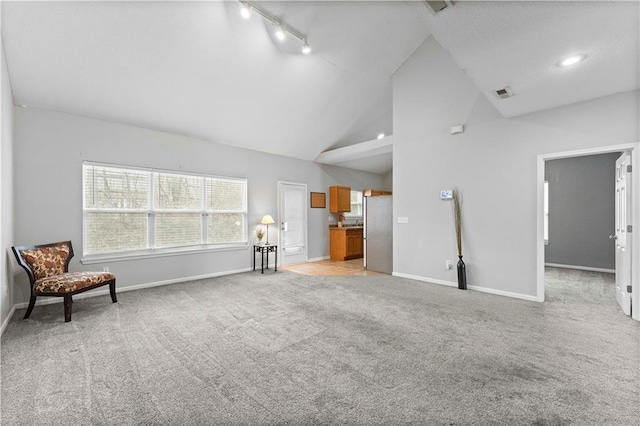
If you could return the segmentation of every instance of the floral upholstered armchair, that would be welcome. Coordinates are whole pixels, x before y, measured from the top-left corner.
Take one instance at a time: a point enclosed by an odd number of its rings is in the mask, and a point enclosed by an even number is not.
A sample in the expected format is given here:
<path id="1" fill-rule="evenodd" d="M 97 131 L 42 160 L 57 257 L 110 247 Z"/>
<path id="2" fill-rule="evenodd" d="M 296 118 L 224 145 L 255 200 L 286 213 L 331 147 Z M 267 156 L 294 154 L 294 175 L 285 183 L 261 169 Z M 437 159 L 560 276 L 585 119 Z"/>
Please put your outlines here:
<path id="1" fill-rule="evenodd" d="M 20 266 L 25 269 L 29 278 L 31 287 L 31 295 L 29 305 L 25 314 L 24 319 L 29 317 L 34 307 L 37 296 L 49 296 L 64 297 L 64 308 L 65 322 L 71 321 L 72 305 L 72 296 L 104 285 L 109 285 L 112 302 L 116 304 L 116 278 L 113 274 L 106 272 L 68 272 L 69 262 L 74 255 L 71 240 L 43 245 L 11 247 Z"/>

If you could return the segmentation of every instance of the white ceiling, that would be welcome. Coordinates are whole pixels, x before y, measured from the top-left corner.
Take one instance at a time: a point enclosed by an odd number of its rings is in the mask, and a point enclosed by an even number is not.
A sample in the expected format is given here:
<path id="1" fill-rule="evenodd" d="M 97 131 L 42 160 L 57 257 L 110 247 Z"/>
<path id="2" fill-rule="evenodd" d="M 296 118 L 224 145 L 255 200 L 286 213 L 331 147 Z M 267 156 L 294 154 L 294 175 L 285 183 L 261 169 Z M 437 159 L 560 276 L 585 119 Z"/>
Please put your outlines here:
<path id="1" fill-rule="evenodd" d="M 525 1 L 469 2 L 457 5 L 427 20 L 434 35 L 476 85 L 506 118 L 640 88 L 640 32 L 640 3 L 636 1 Z M 587 54 L 588 58 L 585 62 L 566 68 L 557 67 L 558 62 L 573 54 Z M 515 96 L 501 101 L 491 92 L 509 85 Z"/>
<path id="2" fill-rule="evenodd" d="M 373 139 L 379 133 L 392 134 L 391 76 L 431 32 L 503 115 L 507 117 L 639 88 L 639 2 L 461 2 L 437 15 L 431 15 L 419 1 L 352 2 L 259 2 L 259 6 L 278 16 L 307 36 L 314 52 L 306 57 L 299 53 L 300 43 L 291 37 L 284 45 L 273 38 L 273 26 L 254 14 L 250 20 L 240 18 L 239 2 L 2 2 L 2 31 L 15 103 L 49 108 L 313 161 L 323 151 Z M 378 154 L 362 160 L 353 159 L 343 165 L 381 173 L 390 166 L 390 154 L 384 154 L 386 164 Z M 569 69 L 559 69 L 554 64 L 572 52 L 588 53 L 590 59 Z M 506 100 L 496 100 L 490 91 L 509 85 L 517 96 Z"/>

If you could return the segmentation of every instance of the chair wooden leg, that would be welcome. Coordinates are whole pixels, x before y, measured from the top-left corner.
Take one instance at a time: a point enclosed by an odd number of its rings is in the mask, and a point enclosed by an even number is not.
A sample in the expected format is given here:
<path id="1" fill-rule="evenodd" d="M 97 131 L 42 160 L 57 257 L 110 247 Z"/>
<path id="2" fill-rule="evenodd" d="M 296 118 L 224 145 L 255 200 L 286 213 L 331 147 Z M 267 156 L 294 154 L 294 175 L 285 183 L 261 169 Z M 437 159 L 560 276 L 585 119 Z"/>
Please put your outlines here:
<path id="1" fill-rule="evenodd" d="M 70 296 L 64 296 L 64 308 L 65 322 L 69 322 L 71 321 L 72 309 L 72 296 L 68 295 Z"/>
<path id="2" fill-rule="evenodd" d="M 35 306 L 36 296 L 32 294 L 30 298 L 30 300 L 28 308 L 23 318 L 24 319 L 25 319 L 29 318 L 30 314 L 31 314 L 34 307 Z"/>
<path id="3" fill-rule="evenodd" d="M 113 303 L 115 303 L 117 302 L 116 293 L 116 283 L 114 279 L 109 285 L 109 287 L 111 298 Z"/>

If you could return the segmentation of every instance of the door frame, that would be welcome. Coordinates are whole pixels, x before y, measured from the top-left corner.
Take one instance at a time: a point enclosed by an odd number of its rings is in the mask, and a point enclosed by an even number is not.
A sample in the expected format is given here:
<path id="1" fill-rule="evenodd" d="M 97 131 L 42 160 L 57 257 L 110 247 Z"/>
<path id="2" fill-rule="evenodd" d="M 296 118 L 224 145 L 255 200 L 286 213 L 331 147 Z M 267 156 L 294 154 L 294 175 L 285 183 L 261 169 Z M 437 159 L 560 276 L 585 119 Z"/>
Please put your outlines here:
<path id="1" fill-rule="evenodd" d="M 631 278 L 632 292 L 631 296 L 633 309 L 632 314 L 633 319 L 640 321 L 640 272 L 640 256 L 633 255 L 634 251 L 640 252 L 640 197 L 638 196 L 640 187 L 640 142 L 636 143 L 607 146 L 537 155 L 537 167 L 536 186 L 537 190 L 536 215 L 537 222 L 536 255 L 536 270 L 537 292 L 536 298 L 540 302 L 544 302 L 545 298 L 544 271 L 545 252 L 544 247 L 544 194 L 545 162 L 549 160 L 619 152 L 629 152 L 631 156 L 631 164 L 636 169 L 631 173 L 632 181 L 632 207 L 631 223 L 636 229 L 632 232 L 631 245 Z"/>
<path id="2" fill-rule="evenodd" d="M 305 197 L 308 192 L 307 184 L 298 182 L 284 181 L 278 180 L 277 185 L 278 219 L 277 223 L 278 229 L 278 257 L 281 266 L 284 259 L 284 247 L 282 243 L 283 239 L 282 232 L 282 201 L 281 184 L 294 185 L 304 187 L 305 193 Z M 305 224 L 304 228 L 305 248 L 305 258 L 304 262 L 308 262 L 309 256 L 308 224 L 308 209 L 305 200 L 304 213 L 304 218 Z"/>

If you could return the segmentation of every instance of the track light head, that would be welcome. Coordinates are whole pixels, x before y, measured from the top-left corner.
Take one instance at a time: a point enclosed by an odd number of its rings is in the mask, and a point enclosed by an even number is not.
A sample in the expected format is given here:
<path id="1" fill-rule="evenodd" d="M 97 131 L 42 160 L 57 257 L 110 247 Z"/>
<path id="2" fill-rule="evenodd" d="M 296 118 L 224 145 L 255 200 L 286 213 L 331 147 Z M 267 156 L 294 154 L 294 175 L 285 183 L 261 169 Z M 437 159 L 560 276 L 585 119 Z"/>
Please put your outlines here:
<path id="1" fill-rule="evenodd" d="M 283 41 L 285 38 L 285 31 L 281 24 L 277 28 L 275 35 L 277 39 Z"/>
<path id="2" fill-rule="evenodd" d="M 242 5 L 240 12 L 242 17 L 245 19 L 249 19 L 251 15 L 251 6 L 246 3 L 241 3 Z"/>
<path id="3" fill-rule="evenodd" d="M 311 48 L 305 38 L 303 45 L 301 49 L 302 53 L 306 55 L 311 53 Z"/>

